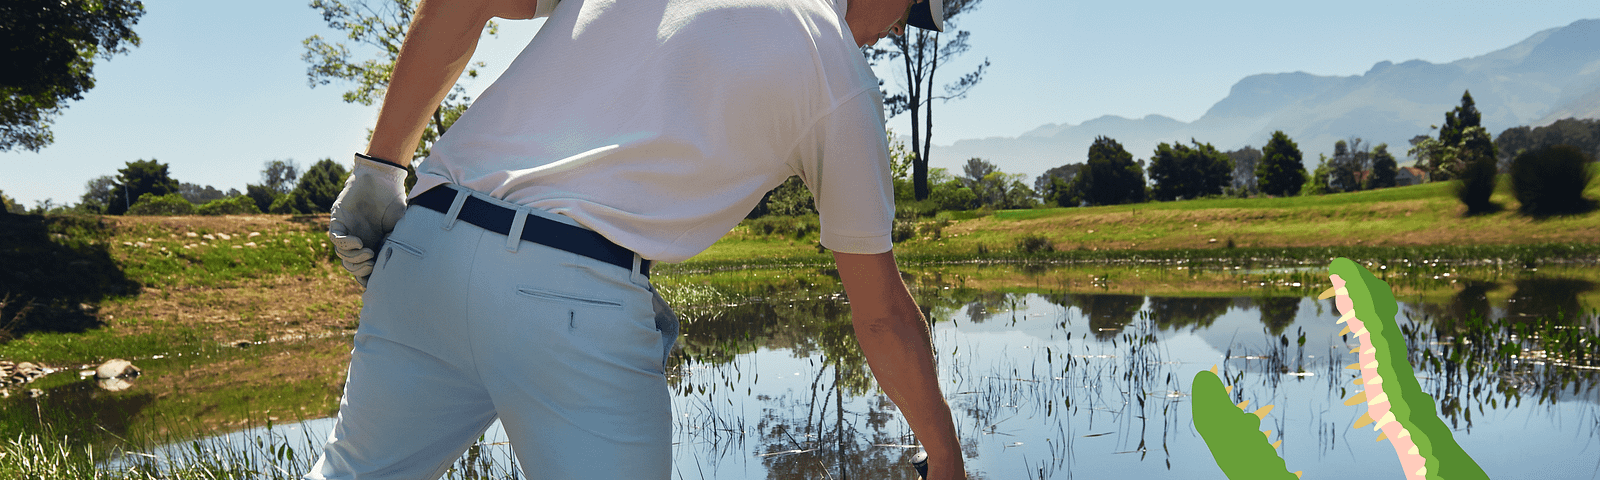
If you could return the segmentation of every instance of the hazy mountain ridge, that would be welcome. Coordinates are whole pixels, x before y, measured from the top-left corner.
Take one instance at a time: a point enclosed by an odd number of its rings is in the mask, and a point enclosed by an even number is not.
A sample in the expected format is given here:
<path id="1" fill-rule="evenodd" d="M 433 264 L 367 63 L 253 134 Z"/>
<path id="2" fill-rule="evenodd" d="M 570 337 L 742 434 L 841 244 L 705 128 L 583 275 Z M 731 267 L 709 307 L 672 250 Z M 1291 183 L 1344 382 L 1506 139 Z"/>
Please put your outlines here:
<path id="1" fill-rule="evenodd" d="M 1225 150 L 1264 144 L 1272 131 L 1283 130 L 1299 144 L 1309 168 L 1314 168 L 1319 153 L 1331 153 L 1335 141 L 1357 135 L 1371 144 L 1388 143 L 1391 152 L 1402 158 L 1412 136 L 1431 133 L 1430 126 L 1442 123 L 1444 113 L 1459 104 L 1462 91 L 1470 90 L 1492 136 L 1514 126 L 1548 124 L 1562 118 L 1600 118 L 1600 18 L 1541 31 L 1514 45 L 1482 55 L 1443 64 L 1414 60 L 1398 63 L 1382 60 L 1360 76 L 1319 76 L 1301 72 L 1250 75 L 1236 83 L 1225 98 L 1213 105 L 1200 119 L 1187 123 L 1155 114 L 1137 120 L 1108 115 L 1078 124 L 1046 124 L 1018 136 L 963 140 L 933 147 L 933 165 L 957 171 L 966 158 L 982 157 L 999 165 L 1004 171 L 1034 175 L 1063 164 L 1082 162 L 1094 137 L 1102 135 L 1116 139 L 1137 158 L 1147 158 L 1158 143 L 1195 139 Z"/>

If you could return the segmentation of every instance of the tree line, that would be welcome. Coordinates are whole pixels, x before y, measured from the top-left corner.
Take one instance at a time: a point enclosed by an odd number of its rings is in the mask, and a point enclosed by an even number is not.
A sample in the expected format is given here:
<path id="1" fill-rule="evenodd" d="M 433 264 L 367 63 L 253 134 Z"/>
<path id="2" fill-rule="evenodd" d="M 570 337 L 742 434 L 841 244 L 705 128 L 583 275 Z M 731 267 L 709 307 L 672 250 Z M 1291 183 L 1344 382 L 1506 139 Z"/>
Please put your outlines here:
<path id="1" fill-rule="evenodd" d="M 114 175 L 102 175 L 86 182 L 84 193 L 77 204 L 58 204 L 48 199 L 40 202 L 30 210 L 0 193 L 5 212 L 44 214 L 167 215 L 237 215 L 268 213 L 279 214 L 304 214 L 327 213 L 342 189 L 348 173 L 344 166 L 330 159 L 320 160 L 302 172 L 294 160 L 272 160 L 264 162 L 260 184 L 248 184 L 243 192 L 231 188 L 225 192 L 209 185 L 204 186 L 179 181 L 171 176 L 168 165 L 155 159 L 129 161 Z"/>
<path id="2" fill-rule="evenodd" d="M 903 217 L 930 216 L 941 211 L 1092 206 L 1223 197 L 1322 195 L 1392 187 L 1426 182 L 1455 181 L 1457 195 L 1470 215 L 1497 210 L 1490 200 L 1498 175 L 1508 175 L 1524 212 L 1537 215 L 1588 210 L 1582 191 L 1591 176 L 1586 166 L 1595 157 L 1589 152 L 1600 148 L 1600 120 L 1565 120 L 1541 128 L 1515 127 L 1491 141 L 1469 92 L 1464 92 L 1460 105 L 1447 112 L 1437 134 L 1415 136 L 1407 153 L 1417 159 L 1415 168 L 1402 169 L 1388 144 L 1371 145 L 1357 135 L 1335 142 L 1333 155 L 1320 154 L 1316 167 L 1307 172 L 1298 143 L 1281 130 L 1274 132 L 1262 147 L 1223 151 L 1200 141 L 1160 143 L 1147 159 L 1137 159 L 1116 140 L 1101 135 L 1089 146 L 1086 161 L 1053 167 L 1026 184 L 1024 175 L 1007 173 L 983 158 L 969 158 L 958 175 L 941 168 L 928 168 L 928 194 L 922 199 L 908 170 L 919 154 L 890 137 L 897 203 Z M 748 218 L 814 214 L 814 204 L 799 178 L 792 178 L 761 201 Z"/>

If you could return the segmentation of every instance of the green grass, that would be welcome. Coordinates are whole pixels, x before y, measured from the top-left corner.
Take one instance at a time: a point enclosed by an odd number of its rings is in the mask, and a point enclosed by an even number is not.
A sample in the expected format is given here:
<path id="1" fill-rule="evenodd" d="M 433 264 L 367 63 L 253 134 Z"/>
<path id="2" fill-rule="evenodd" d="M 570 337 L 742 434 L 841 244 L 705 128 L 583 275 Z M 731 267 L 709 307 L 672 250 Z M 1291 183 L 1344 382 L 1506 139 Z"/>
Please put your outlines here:
<path id="1" fill-rule="evenodd" d="M 250 279 L 287 274 L 302 274 L 312 272 L 321 263 L 329 261 L 331 254 L 324 232 L 279 228 L 254 232 L 261 234 L 252 238 L 248 233 L 232 235 L 226 240 L 201 230 L 197 235 L 213 235 L 215 239 L 207 239 L 202 236 L 192 237 L 172 231 L 170 227 L 152 224 L 142 224 L 120 231 L 113 247 L 130 277 L 148 287 L 192 286 L 210 287 L 242 279 Z"/>
<path id="2" fill-rule="evenodd" d="M 938 220 L 923 219 L 916 237 L 894 245 L 898 259 L 911 262 L 1000 260 L 1009 261 L 1116 262 L 1147 259 L 1232 261 L 1260 257 L 1322 260 L 1336 256 L 1367 258 L 1438 257 L 1459 260 L 1488 258 L 1559 257 L 1566 254 L 1592 259 L 1594 238 L 1600 238 L 1600 212 L 1532 219 L 1520 214 L 1504 177 L 1492 200 L 1506 207 L 1494 214 L 1465 216 L 1450 182 L 1327 195 L 1278 198 L 1225 198 L 1096 207 L 990 211 L 946 212 L 955 223 L 941 228 L 938 236 L 929 233 Z M 737 229 L 704 252 L 678 266 L 664 265 L 663 270 L 703 271 L 744 265 L 769 266 L 828 264 L 831 256 L 818 252 L 814 233 L 800 238 L 775 238 L 743 234 Z M 1018 251 L 1021 238 L 1040 235 L 1052 242 L 1056 253 L 1028 255 Z M 1599 180 L 1586 191 L 1589 198 L 1600 198 Z"/>

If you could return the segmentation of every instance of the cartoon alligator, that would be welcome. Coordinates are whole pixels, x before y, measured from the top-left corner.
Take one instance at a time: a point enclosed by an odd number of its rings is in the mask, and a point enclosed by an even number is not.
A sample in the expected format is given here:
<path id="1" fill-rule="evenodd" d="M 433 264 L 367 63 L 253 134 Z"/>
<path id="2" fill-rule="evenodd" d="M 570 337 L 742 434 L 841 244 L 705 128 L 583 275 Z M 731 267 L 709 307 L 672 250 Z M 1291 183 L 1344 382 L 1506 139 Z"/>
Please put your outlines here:
<path id="1" fill-rule="evenodd" d="M 1338 322 L 1347 324 L 1342 334 L 1353 333 L 1361 344 L 1350 353 L 1359 353 L 1359 362 L 1345 367 L 1361 373 L 1354 383 L 1362 387 L 1344 405 L 1365 404 L 1366 411 L 1352 427 L 1357 429 L 1370 425 L 1379 433 L 1376 441 L 1390 440 L 1408 480 L 1438 479 L 1461 480 L 1488 479 L 1483 470 L 1454 440 L 1451 432 L 1436 415 L 1436 400 L 1422 391 L 1407 357 L 1407 347 L 1395 319 L 1399 308 L 1388 285 L 1348 258 L 1336 258 L 1329 267 L 1333 287 L 1324 292 L 1318 299 L 1335 298 L 1336 308 L 1342 315 Z M 1214 368 L 1200 372 L 1194 377 L 1192 412 L 1194 423 L 1220 467 L 1230 480 L 1298 478 L 1301 472 L 1289 473 L 1276 451 L 1282 439 L 1269 445 L 1265 438 L 1272 432 L 1258 432 L 1260 422 L 1271 409 L 1270 405 L 1246 414 L 1247 401 L 1234 406 L 1229 397 L 1233 386 L 1224 387 Z"/>

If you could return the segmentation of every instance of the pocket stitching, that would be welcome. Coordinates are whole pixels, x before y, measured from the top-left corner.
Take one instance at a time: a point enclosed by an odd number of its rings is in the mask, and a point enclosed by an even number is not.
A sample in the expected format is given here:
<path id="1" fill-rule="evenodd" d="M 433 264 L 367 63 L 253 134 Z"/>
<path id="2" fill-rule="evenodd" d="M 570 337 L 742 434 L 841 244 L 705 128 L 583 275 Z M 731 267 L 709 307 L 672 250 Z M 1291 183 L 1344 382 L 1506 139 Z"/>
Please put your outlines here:
<path id="1" fill-rule="evenodd" d="M 425 258 L 425 251 L 419 247 L 414 246 L 392 238 L 390 238 L 385 240 L 385 244 L 401 250 L 420 258 Z"/>
<path id="2" fill-rule="evenodd" d="M 527 285 L 517 285 L 517 291 L 519 295 L 536 299 L 553 301 L 590 307 L 619 309 L 623 307 L 622 303 L 618 301 L 585 297 L 550 290 Z"/>

